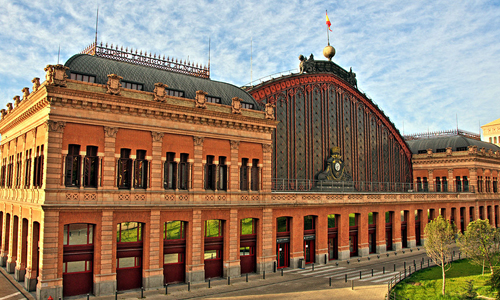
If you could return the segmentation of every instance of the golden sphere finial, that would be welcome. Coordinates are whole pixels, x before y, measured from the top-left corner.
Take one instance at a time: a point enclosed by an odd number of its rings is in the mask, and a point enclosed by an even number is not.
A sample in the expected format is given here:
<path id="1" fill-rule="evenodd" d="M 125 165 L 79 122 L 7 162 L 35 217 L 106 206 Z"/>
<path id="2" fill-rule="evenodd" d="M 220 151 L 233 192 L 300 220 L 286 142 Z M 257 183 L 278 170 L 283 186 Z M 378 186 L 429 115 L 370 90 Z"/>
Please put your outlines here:
<path id="1" fill-rule="evenodd" d="M 333 47 L 329 45 L 323 49 L 323 54 L 330 62 L 333 57 L 334 57 L 336 52 L 334 47 Z"/>

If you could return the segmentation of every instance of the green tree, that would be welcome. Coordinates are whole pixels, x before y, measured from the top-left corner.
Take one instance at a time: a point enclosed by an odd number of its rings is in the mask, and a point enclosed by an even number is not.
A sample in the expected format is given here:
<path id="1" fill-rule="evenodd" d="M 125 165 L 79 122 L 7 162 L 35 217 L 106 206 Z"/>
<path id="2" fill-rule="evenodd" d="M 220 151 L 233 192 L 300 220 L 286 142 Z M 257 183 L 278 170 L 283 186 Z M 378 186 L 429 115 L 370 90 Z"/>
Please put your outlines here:
<path id="1" fill-rule="evenodd" d="M 499 256 L 499 247 L 500 235 L 498 231 L 490 225 L 489 220 L 480 220 L 480 219 L 469 223 L 464 234 L 459 233 L 457 243 L 462 251 L 470 258 L 473 263 L 480 265 L 486 263 L 489 267 L 492 274 L 493 272 L 493 267 L 498 262 Z M 483 269 L 483 276 L 484 274 L 484 267 Z"/>
<path id="2" fill-rule="evenodd" d="M 446 277 L 446 271 L 450 268 L 448 267 L 452 253 L 452 247 L 454 246 L 455 238 L 455 226 L 445 219 L 441 215 L 428 223 L 424 230 L 426 237 L 425 244 L 425 248 L 428 256 L 436 262 L 436 264 L 440 266 L 442 270 L 442 295 L 445 295 Z"/>
<path id="3" fill-rule="evenodd" d="M 468 300 L 477 299 L 478 294 L 477 294 L 476 290 L 477 290 L 473 285 L 473 281 L 471 280 L 466 280 L 465 283 L 466 284 L 461 295 L 460 299 L 464 300 Z"/>

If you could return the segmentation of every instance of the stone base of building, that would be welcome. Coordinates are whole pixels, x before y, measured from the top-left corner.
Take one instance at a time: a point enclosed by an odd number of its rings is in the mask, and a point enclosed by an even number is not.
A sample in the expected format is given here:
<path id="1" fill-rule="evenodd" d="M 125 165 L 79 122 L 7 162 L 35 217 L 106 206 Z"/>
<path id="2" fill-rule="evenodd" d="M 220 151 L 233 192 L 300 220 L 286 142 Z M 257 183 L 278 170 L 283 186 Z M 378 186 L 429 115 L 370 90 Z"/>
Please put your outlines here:
<path id="1" fill-rule="evenodd" d="M 29 292 L 35 291 L 36 290 L 37 280 L 36 278 L 25 278 L 24 281 L 24 288 Z"/>
<path id="2" fill-rule="evenodd" d="M 111 281 L 104 281 L 98 282 L 93 284 L 94 291 L 94 295 L 96 296 L 109 295 L 113 295 L 117 288 L 117 284 L 115 280 Z"/>
<path id="3" fill-rule="evenodd" d="M 7 262 L 6 265 L 6 271 L 11 274 L 14 273 L 15 273 L 16 262 Z"/>
<path id="4" fill-rule="evenodd" d="M 162 275 L 155 275 L 157 276 L 152 276 L 144 278 L 143 279 L 143 286 L 145 290 L 157 289 L 163 287 L 164 285 L 164 276 Z"/>
<path id="5" fill-rule="evenodd" d="M 290 267 L 293 268 L 301 268 L 302 266 L 300 264 L 301 260 L 305 260 L 304 259 L 303 257 L 298 257 L 296 258 L 290 258 Z"/>
<path id="6" fill-rule="evenodd" d="M 377 245 L 376 247 L 376 251 L 378 254 L 382 254 L 387 252 L 387 246 L 385 245 Z"/>
<path id="7" fill-rule="evenodd" d="M 234 278 L 237 277 L 241 276 L 241 267 L 240 265 L 236 265 L 228 268 L 224 268 L 223 271 L 223 277 L 227 278 L 228 277 Z"/>
<path id="8" fill-rule="evenodd" d="M 274 273 L 274 268 L 277 263 L 276 261 L 269 261 L 271 262 L 258 263 L 256 266 L 256 273 L 259 274 L 263 274 L 263 271 L 270 272 L 271 272 L 271 269 Z"/>
<path id="9" fill-rule="evenodd" d="M 327 264 L 328 262 L 328 254 L 316 254 L 315 257 L 315 264 Z"/>
<path id="10" fill-rule="evenodd" d="M 16 268 L 15 270 L 14 277 L 16 281 L 21 282 L 25 280 L 26 269 L 25 271 L 25 269 L 21 270 L 20 270 Z"/>
<path id="11" fill-rule="evenodd" d="M 345 250 L 343 251 L 338 251 L 338 260 L 346 260 L 350 258 L 350 252 L 349 250 Z"/>
<path id="12" fill-rule="evenodd" d="M 199 271 L 192 271 L 186 274 L 186 278 L 187 282 L 195 283 L 204 282 L 205 280 L 205 271 L 203 270 Z"/>
<path id="13" fill-rule="evenodd" d="M 358 256 L 364 257 L 369 255 L 369 248 L 365 247 L 367 248 L 359 248 L 358 251 Z"/>
<path id="14" fill-rule="evenodd" d="M 36 299 L 47 299 L 50 297 L 54 298 L 52 299 L 57 299 L 61 298 L 62 300 L 63 290 L 62 286 L 58 286 L 42 287 L 38 286 L 36 290 Z"/>
<path id="15" fill-rule="evenodd" d="M 415 240 L 411 240 L 406 244 L 408 244 L 408 248 L 415 248 L 416 246 L 416 242 Z"/>
<path id="16" fill-rule="evenodd" d="M 7 257 L 8 256 L 1 256 L 0 259 L 0 266 L 2 267 L 6 267 Z"/>
<path id="17" fill-rule="evenodd" d="M 393 250 L 396 251 L 401 250 L 402 248 L 402 243 L 400 242 L 397 242 L 393 243 Z"/>

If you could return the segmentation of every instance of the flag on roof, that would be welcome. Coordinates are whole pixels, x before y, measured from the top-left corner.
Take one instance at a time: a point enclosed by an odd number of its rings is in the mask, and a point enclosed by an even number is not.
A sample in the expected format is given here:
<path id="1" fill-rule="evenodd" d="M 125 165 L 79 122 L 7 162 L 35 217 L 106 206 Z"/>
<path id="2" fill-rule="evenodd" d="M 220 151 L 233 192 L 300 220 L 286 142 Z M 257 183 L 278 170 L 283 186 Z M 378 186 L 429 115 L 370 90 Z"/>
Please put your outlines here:
<path id="1" fill-rule="evenodd" d="M 331 23 L 328 16 L 327 11 L 326 13 L 326 25 L 327 25 L 329 30 L 332 31 L 330 28 L 331 24 Z"/>

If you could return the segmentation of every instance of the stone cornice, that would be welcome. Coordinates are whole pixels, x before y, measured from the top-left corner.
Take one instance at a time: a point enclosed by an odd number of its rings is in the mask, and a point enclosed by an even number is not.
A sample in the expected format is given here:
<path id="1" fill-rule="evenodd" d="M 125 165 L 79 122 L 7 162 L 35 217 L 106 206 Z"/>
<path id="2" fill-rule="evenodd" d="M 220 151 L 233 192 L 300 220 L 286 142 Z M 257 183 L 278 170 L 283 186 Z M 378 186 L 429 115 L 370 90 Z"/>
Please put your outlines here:
<path id="1" fill-rule="evenodd" d="M 26 120 L 40 111 L 49 105 L 50 101 L 46 98 L 41 98 L 23 111 L 15 111 L 7 116 L 4 120 L 0 121 L 0 134 L 4 135 L 3 134 Z"/>
<path id="2" fill-rule="evenodd" d="M 118 114 L 123 115 L 140 116 L 159 119 L 210 126 L 252 131 L 267 133 L 271 133 L 278 122 L 262 118 L 263 119 L 242 115 L 236 115 L 231 113 L 231 108 L 227 107 L 228 112 L 222 112 L 205 109 L 201 111 L 194 106 L 194 100 L 190 99 L 183 99 L 184 101 L 193 102 L 192 107 L 176 105 L 162 102 L 158 102 L 140 99 L 132 99 L 127 97 L 76 90 L 72 90 L 67 88 L 49 87 L 49 93 L 51 96 L 50 106 L 72 107 L 78 109 L 85 109 Z"/>

